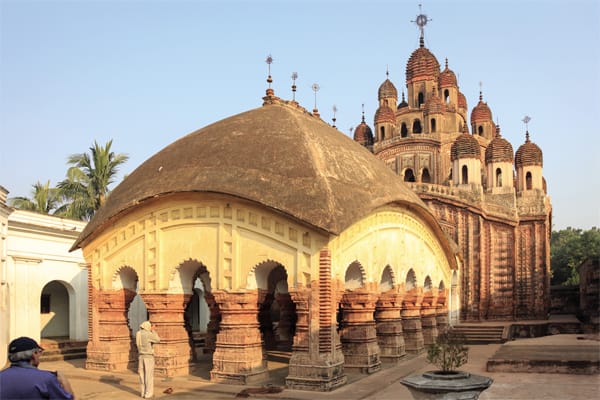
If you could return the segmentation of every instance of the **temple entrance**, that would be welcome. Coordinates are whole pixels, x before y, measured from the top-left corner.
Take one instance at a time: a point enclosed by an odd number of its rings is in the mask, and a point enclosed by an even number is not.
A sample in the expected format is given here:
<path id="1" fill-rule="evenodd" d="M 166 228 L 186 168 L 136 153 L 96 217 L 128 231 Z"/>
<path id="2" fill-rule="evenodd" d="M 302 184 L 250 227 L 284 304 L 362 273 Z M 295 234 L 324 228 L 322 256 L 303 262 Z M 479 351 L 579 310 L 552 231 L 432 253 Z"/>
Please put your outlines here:
<path id="1" fill-rule="evenodd" d="M 65 284 L 59 281 L 51 281 L 43 287 L 40 299 L 40 316 L 41 338 L 62 338 L 66 339 L 70 338 L 70 305 L 69 307 L 70 297 L 69 292 Z"/>

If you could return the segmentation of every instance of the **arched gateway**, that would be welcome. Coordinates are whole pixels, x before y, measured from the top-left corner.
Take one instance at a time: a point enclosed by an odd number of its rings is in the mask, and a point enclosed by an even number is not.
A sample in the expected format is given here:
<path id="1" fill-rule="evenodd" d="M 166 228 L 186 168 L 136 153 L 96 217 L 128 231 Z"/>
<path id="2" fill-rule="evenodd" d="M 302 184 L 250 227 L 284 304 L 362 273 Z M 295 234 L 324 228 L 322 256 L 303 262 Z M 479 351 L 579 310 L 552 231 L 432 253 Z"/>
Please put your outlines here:
<path id="1" fill-rule="evenodd" d="M 446 302 L 446 287 L 452 287 L 457 264 L 455 252 L 427 207 L 397 176 L 368 151 L 296 103 L 280 100 L 269 88 L 262 107 L 223 120 L 181 138 L 143 163 L 114 190 L 107 202 L 82 233 L 72 248 L 82 248 L 90 269 L 90 327 L 87 368 L 121 370 L 137 362 L 126 313 L 135 295 L 142 297 L 150 320 L 163 340 L 155 348 L 157 374 L 165 376 L 187 374 L 194 359 L 192 345 L 193 332 L 206 333 L 207 347 L 212 350 L 212 381 L 244 384 L 261 381 L 269 375 L 264 355 L 267 348 L 291 350 L 287 386 L 300 389 L 330 390 L 346 382 L 345 367 L 368 373 L 379 371 L 381 362 L 396 362 L 409 352 L 422 352 L 425 326 L 427 341 L 437 334 L 436 321 L 448 323 L 449 303 L 457 311 L 457 302 Z M 193 315 L 204 308 L 205 316 Z"/>

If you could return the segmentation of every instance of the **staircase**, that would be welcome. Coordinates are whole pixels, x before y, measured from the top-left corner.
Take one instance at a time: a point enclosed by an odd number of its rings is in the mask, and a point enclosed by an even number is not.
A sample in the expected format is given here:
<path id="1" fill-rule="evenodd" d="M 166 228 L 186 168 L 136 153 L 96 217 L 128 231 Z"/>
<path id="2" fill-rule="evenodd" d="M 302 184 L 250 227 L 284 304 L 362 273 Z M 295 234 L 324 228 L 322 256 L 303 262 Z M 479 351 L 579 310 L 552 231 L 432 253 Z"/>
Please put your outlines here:
<path id="1" fill-rule="evenodd" d="M 40 346 L 45 349 L 41 357 L 41 361 L 55 361 L 75 359 L 86 358 L 86 353 L 87 341 L 76 341 L 60 338 L 43 338 L 40 343 Z"/>
<path id="2" fill-rule="evenodd" d="M 479 344 L 502 343 L 507 342 L 508 332 L 505 333 L 505 325 L 490 325 L 461 323 L 453 327 L 453 331 L 461 334 L 465 336 L 467 344 Z"/>

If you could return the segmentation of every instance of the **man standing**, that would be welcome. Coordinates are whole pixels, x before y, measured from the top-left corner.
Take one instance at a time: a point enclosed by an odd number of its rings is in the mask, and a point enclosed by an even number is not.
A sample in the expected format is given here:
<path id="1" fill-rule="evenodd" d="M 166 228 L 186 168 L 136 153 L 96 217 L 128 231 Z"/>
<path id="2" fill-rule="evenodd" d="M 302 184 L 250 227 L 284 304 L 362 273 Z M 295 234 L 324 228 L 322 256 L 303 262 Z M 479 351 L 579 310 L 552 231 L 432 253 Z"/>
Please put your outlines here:
<path id="1" fill-rule="evenodd" d="M 140 379 L 141 391 L 141 396 L 144 398 L 152 398 L 154 387 L 153 381 L 154 369 L 154 356 L 153 343 L 160 343 L 160 338 L 152 329 L 151 323 L 149 321 L 145 321 L 140 324 L 140 329 L 136 334 L 136 345 L 138 349 L 139 358 L 138 371 Z"/>
<path id="2" fill-rule="evenodd" d="M 36 341 L 28 337 L 20 337 L 10 342 L 8 350 L 9 355 L 10 367 L 0 372 L 0 399 L 4 400 L 17 399 L 74 399 L 73 391 L 69 382 L 60 372 L 54 372 L 37 369 L 38 367 L 43 350 Z"/>

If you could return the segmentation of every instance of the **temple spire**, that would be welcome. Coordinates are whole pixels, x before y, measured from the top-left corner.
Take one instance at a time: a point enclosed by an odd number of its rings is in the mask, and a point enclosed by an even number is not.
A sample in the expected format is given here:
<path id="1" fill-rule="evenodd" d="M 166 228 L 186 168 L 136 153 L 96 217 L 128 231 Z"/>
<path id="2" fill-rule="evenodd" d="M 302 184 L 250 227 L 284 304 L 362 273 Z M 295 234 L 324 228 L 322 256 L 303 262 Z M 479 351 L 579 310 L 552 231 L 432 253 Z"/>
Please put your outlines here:
<path id="1" fill-rule="evenodd" d="M 422 12 L 422 6 L 423 5 L 419 4 L 419 10 L 420 14 L 417 16 L 415 20 L 410 22 L 416 23 L 418 26 L 420 30 L 420 47 L 424 47 L 424 28 L 426 25 L 428 21 L 432 21 Z"/>

